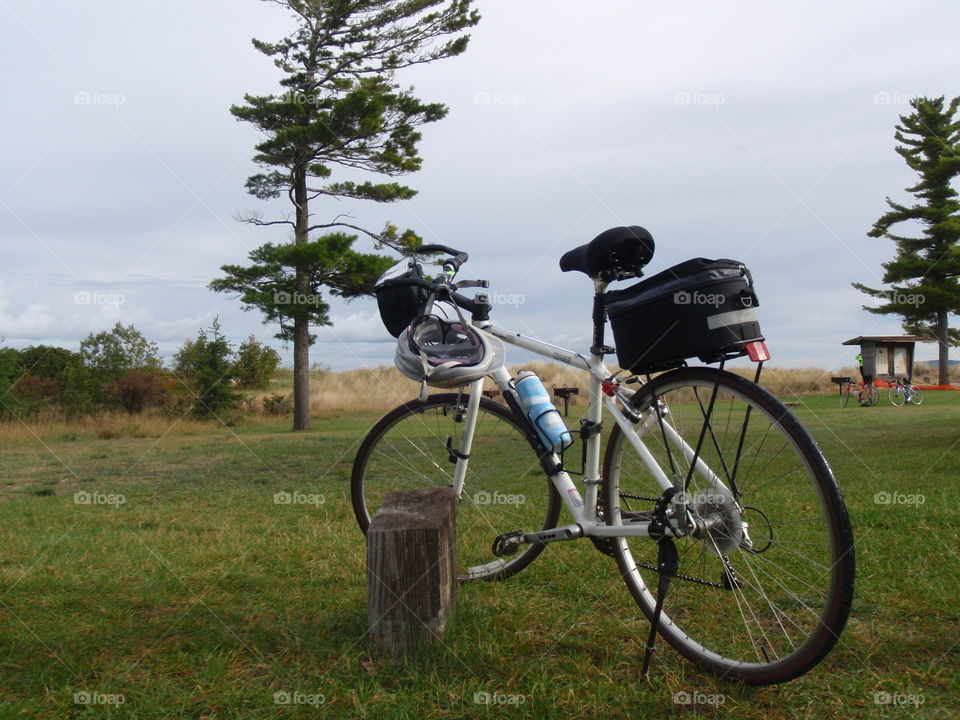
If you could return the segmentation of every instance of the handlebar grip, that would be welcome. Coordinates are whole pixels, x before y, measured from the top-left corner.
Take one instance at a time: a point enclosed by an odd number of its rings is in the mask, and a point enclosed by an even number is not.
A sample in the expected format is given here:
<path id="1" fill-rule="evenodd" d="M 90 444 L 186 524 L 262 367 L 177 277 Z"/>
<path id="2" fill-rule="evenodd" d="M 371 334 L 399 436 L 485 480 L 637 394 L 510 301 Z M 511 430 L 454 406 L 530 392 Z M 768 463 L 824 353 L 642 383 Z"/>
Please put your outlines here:
<path id="1" fill-rule="evenodd" d="M 444 270 L 451 270 L 455 274 L 463 263 L 465 263 L 470 258 L 466 252 L 459 251 L 444 245 L 438 244 L 428 244 L 417 247 L 414 252 L 419 253 L 429 253 L 442 252 L 452 257 L 443 263 Z"/>
<path id="2" fill-rule="evenodd" d="M 465 252 L 457 252 L 455 256 L 444 262 L 443 266 L 445 270 L 451 270 L 454 275 L 459 271 L 461 265 L 466 262 L 469 258 L 468 254 Z"/>

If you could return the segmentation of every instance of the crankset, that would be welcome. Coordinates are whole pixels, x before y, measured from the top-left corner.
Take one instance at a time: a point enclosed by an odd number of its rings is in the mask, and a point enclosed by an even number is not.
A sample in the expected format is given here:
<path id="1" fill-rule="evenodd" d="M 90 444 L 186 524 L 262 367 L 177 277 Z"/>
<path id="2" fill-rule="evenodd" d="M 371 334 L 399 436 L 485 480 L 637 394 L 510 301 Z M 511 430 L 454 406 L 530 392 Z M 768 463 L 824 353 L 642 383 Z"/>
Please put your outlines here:
<path id="1" fill-rule="evenodd" d="M 500 557 L 511 556 L 516 554 L 524 539 L 524 532 L 521 530 L 517 530 L 499 535 L 493 542 L 492 551 L 496 557 Z"/>

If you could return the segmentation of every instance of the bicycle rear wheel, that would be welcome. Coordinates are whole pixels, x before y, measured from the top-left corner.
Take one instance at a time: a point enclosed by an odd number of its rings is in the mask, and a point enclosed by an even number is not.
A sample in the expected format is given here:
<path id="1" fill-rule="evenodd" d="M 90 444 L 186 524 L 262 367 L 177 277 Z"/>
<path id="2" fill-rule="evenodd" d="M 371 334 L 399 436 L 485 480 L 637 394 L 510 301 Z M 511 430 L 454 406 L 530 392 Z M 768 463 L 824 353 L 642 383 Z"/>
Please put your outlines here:
<path id="1" fill-rule="evenodd" d="M 529 532 L 555 527 L 560 513 L 560 498 L 542 469 L 521 428 L 508 408 L 481 398 L 467 474 L 457 507 L 457 571 L 460 579 L 503 579 L 523 569 L 541 553 L 546 545 L 538 544 L 523 545 L 515 556 L 498 558 L 491 551 L 496 536 L 520 529 Z M 388 491 L 451 486 L 455 469 L 448 443 L 459 449 L 469 395 L 440 394 L 401 405 L 384 416 L 368 433 L 355 457 L 351 483 L 351 495 L 355 516 L 364 534 Z"/>
<path id="2" fill-rule="evenodd" d="M 923 401 L 923 392 L 919 389 L 915 387 L 911 387 L 911 393 L 910 402 L 916 405 L 921 405 Z"/>
<path id="3" fill-rule="evenodd" d="M 853 537 L 842 495 L 818 447 L 792 414 L 776 398 L 749 381 L 724 371 L 703 367 L 678 369 L 655 378 L 637 393 L 632 403 L 647 414 L 636 432 L 661 467 L 683 491 L 693 517 L 721 519 L 721 524 L 699 539 L 688 537 L 675 539 L 680 563 L 665 600 L 659 632 L 681 655 L 719 675 L 755 684 L 779 683 L 796 677 L 813 668 L 832 648 L 845 625 L 853 595 L 854 573 Z M 604 463 L 605 515 L 609 524 L 646 522 L 660 488 L 623 432 L 616 426 L 610 437 Z M 619 569 L 630 591 L 648 619 L 653 616 L 657 583 L 657 544 L 647 538 L 616 538 L 614 544 Z M 686 454 L 678 449 L 677 435 L 689 446 Z"/>

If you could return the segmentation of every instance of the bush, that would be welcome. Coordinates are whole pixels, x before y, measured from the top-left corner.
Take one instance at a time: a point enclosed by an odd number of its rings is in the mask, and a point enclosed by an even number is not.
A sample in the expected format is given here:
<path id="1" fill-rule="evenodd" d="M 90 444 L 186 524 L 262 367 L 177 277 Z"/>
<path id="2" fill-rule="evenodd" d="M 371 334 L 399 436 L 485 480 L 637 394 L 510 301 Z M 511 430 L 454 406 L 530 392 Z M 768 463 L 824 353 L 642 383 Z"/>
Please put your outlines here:
<path id="1" fill-rule="evenodd" d="M 186 342 L 182 348 L 175 354 L 175 370 L 188 384 L 196 395 L 193 410 L 194 415 L 200 417 L 209 417 L 237 408 L 241 396 L 231 387 L 235 372 L 230 344 L 221 332 L 218 319 L 215 318 L 209 330 L 201 330 L 195 340 Z"/>
<path id="2" fill-rule="evenodd" d="M 235 362 L 236 376 L 239 387 L 246 389 L 259 389 L 267 387 L 271 379 L 279 367 L 281 359 L 278 353 L 272 348 L 258 342 L 252 334 L 237 350 Z"/>
<path id="3" fill-rule="evenodd" d="M 262 401 L 263 413 L 270 415 L 287 415 L 291 413 L 293 409 L 292 397 L 287 395 L 279 394 L 265 396 Z"/>
<path id="4" fill-rule="evenodd" d="M 147 407 L 157 406 L 163 403 L 167 390 L 164 380 L 156 371 L 134 369 L 126 372 L 110 385 L 110 391 L 127 413 L 131 415 L 140 413 Z"/>

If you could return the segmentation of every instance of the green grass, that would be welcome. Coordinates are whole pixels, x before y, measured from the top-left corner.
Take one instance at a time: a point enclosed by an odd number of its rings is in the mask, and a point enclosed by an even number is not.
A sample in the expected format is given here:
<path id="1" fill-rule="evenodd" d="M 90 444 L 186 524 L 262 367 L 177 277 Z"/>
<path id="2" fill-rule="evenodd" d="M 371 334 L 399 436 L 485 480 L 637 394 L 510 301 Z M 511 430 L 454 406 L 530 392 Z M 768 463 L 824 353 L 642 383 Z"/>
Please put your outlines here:
<path id="1" fill-rule="evenodd" d="M 268 718 L 703 717 L 772 718 L 893 717 L 954 718 L 960 715 L 960 599 L 960 503 L 958 499 L 960 394 L 929 392 L 922 407 L 840 408 L 835 397 L 812 397 L 795 410 L 821 444 L 844 490 L 857 538 L 857 594 L 850 622 L 838 648 L 812 673 L 785 686 L 745 688 L 706 676 L 666 646 L 659 648 L 648 680 L 639 676 L 647 624 L 619 581 L 614 563 L 585 542 L 553 545 L 529 568 L 505 582 L 461 586 L 456 620 L 443 642 L 404 662 L 371 657 L 367 649 L 364 544 L 349 505 L 349 472 L 355 448 L 377 414 L 354 413 L 318 418 L 309 433 L 293 435 L 282 420 L 164 436 L 88 439 L 69 433 L 0 445 L 0 718 Z M 74 693 L 123 696 L 124 704 L 75 704 Z M 875 704 L 875 693 L 924 698 L 920 706 Z M 313 504 L 276 505 L 273 494 L 283 491 L 315 496 Z M 724 704 L 677 705 L 672 698 L 683 691 Z M 313 704 L 276 705 L 274 693 L 295 692 Z M 879 492 L 897 500 L 912 497 L 914 504 L 877 502 Z M 501 704 L 476 704 L 478 693 L 491 693 Z M 90 497 L 112 504 L 77 504 L 79 491 Z"/>

